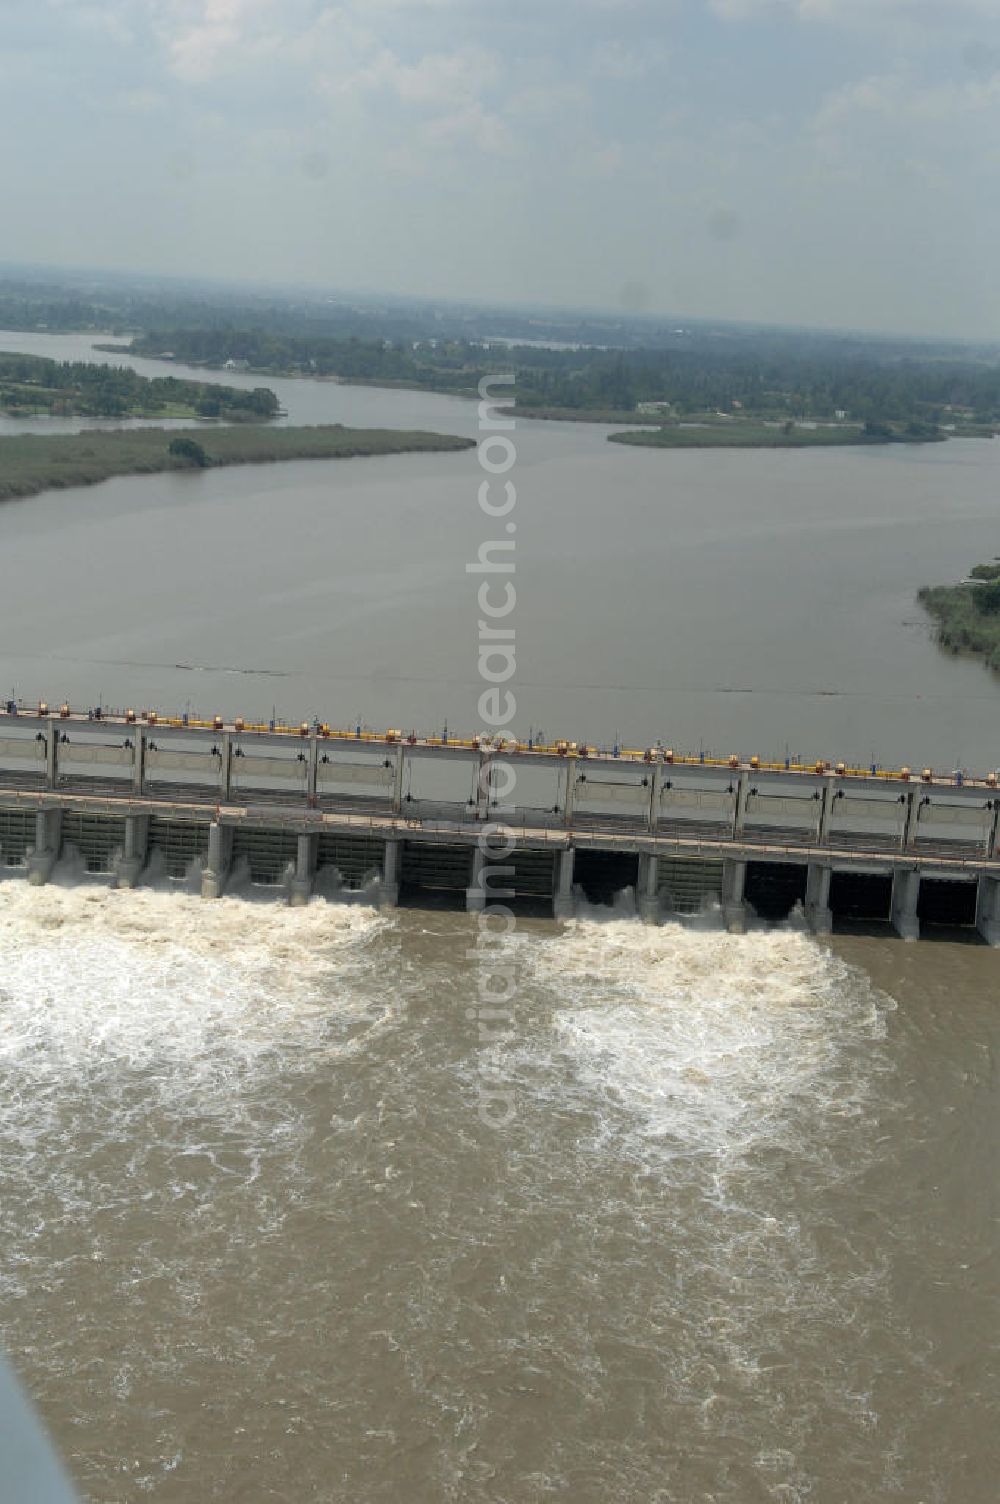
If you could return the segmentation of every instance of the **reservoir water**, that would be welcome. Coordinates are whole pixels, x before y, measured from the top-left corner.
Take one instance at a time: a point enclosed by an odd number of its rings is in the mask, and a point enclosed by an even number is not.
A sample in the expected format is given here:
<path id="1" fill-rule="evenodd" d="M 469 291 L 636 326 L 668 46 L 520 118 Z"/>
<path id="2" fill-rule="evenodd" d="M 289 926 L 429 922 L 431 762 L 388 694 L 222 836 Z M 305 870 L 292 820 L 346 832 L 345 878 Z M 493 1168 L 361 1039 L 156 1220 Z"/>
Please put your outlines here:
<path id="1" fill-rule="evenodd" d="M 48 889 L 0 882 L 0 1335 L 89 1500 L 118 1501 L 581 1501 L 993 1504 L 1000 1467 L 1000 1237 L 997 955 L 953 936 L 917 946 L 861 933 L 818 944 L 795 923 L 728 937 L 715 920 L 647 930 L 621 910 L 581 909 L 569 925 L 519 920 L 514 1034 L 502 1056 L 516 1111 L 502 1132 L 479 1122 L 471 915 L 312 905 L 293 912 L 244 892 L 211 905 L 161 885 L 117 894 L 65 867 Z M 919 583 L 954 578 L 997 551 L 998 446 L 985 443 L 821 453 L 657 453 L 611 446 L 599 428 L 519 423 L 517 442 L 517 730 L 681 746 L 986 768 L 1000 762 L 1000 697 L 989 673 L 938 653 L 912 597 Z M 125 479 L 0 507 L 3 669 L 23 694 L 409 726 L 475 728 L 477 611 L 465 566 L 485 537 L 472 453 Z M 448 398 L 292 381 L 276 384 L 291 419 L 475 431 L 475 408 Z M 73 356 L 88 340 L 10 334 L 0 346 Z"/>
<path id="2" fill-rule="evenodd" d="M 521 422 L 516 438 L 517 730 L 642 746 L 659 737 L 677 749 L 983 769 L 1000 763 L 1000 691 L 983 667 L 942 654 L 914 597 L 920 585 L 961 579 L 973 563 L 999 553 L 1000 443 L 985 441 L 828 451 L 652 451 L 609 444 L 604 427 Z M 477 587 L 464 565 L 494 533 L 476 504 L 482 472 L 472 451 L 124 478 L 96 487 L 56 492 L 0 509 L 4 662 L 9 687 L 56 702 L 136 704 L 300 719 L 315 713 L 332 724 L 477 729 Z M 290 380 L 272 382 L 291 420 L 476 433 L 477 405 L 436 395 Z M 0 334 L 0 344 L 79 358 L 92 348 L 88 338 Z M 134 361 L 145 374 L 163 374 L 163 363 Z M 262 379 L 232 374 L 225 379 L 252 386 Z"/>

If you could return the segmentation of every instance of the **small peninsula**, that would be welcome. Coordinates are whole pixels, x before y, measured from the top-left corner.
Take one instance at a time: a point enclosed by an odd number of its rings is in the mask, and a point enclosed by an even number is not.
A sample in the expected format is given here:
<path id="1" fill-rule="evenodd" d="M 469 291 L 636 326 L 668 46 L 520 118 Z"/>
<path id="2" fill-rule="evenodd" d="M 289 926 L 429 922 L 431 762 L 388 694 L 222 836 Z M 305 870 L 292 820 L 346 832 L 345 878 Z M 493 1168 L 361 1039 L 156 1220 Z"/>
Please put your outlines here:
<path id="1" fill-rule="evenodd" d="M 0 501 L 31 496 L 47 490 L 95 484 L 115 476 L 309 459 L 321 460 L 433 451 L 456 451 L 474 447 L 474 439 L 430 432 L 383 429 L 353 429 L 338 425 L 287 427 L 239 425 L 232 427 L 163 430 L 158 428 L 95 430 L 66 435 L 18 435 L 0 438 Z"/>
<path id="2" fill-rule="evenodd" d="M 952 586 L 924 587 L 918 592 L 918 601 L 937 623 L 936 638 L 940 645 L 956 654 L 966 653 L 983 659 L 991 669 L 1000 670 L 1000 560 L 989 564 L 979 564 L 971 570 L 968 580 Z"/>

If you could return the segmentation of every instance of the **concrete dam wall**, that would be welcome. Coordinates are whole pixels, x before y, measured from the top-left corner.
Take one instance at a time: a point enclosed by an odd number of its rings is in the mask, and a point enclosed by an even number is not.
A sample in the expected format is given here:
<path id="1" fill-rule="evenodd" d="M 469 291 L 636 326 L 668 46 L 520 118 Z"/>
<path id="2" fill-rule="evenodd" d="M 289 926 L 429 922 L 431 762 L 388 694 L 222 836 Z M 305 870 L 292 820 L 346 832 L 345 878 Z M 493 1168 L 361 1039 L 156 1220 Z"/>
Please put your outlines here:
<path id="1" fill-rule="evenodd" d="M 0 865 L 43 884 L 62 855 L 72 849 L 80 871 L 130 887 L 149 869 L 218 898 L 239 872 L 241 879 L 303 904 L 312 892 L 391 905 L 397 902 L 510 903 L 565 918 L 578 899 L 607 904 L 628 889 L 647 923 L 718 905 L 731 929 L 741 930 L 750 914 L 778 921 L 800 905 L 815 931 L 829 931 L 835 918 L 890 925 L 908 939 L 934 924 L 975 928 L 988 943 L 1000 944 L 1000 792 L 995 775 L 973 780 L 960 774 L 761 763 L 757 758 L 683 758 L 666 749 L 601 749 L 564 742 L 540 745 L 338 731 L 316 724 L 289 726 L 87 713 L 10 706 L 0 717 Z"/>

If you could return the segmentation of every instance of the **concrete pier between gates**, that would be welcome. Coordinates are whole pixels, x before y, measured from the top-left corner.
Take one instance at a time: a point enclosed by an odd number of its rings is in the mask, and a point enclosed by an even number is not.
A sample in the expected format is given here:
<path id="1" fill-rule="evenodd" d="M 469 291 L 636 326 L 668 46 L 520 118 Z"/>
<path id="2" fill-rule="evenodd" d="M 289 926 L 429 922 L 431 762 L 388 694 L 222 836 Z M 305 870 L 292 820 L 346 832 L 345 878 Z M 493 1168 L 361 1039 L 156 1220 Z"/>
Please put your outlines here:
<path id="1" fill-rule="evenodd" d="M 812 931 L 817 934 L 829 934 L 833 927 L 833 915 L 830 906 L 830 896 L 832 869 L 828 866 L 812 862 L 807 869 L 805 911 L 807 923 Z"/>
<path id="2" fill-rule="evenodd" d="M 208 835 L 208 852 L 206 864 L 202 873 L 201 896 L 206 899 L 217 899 L 222 896 L 230 869 L 233 839 L 233 829 L 216 821 L 210 824 Z"/>

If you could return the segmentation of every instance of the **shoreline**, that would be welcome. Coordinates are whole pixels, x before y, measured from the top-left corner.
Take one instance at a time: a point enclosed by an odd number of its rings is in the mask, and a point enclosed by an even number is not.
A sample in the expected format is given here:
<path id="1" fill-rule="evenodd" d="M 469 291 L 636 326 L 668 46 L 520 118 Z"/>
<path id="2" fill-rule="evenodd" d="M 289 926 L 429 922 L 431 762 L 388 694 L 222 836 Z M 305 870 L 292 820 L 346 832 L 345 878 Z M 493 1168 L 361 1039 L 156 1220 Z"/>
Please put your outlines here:
<path id="1" fill-rule="evenodd" d="M 635 447 L 669 449 L 787 449 L 908 446 L 944 443 L 951 436 L 943 434 L 913 436 L 904 434 L 870 435 L 859 429 L 846 432 L 838 429 L 804 429 L 785 432 L 748 424 L 743 431 L 735 426 L 731 429 L 707 427 L 637 429 L 607 436 L 609 442 Z"/>

